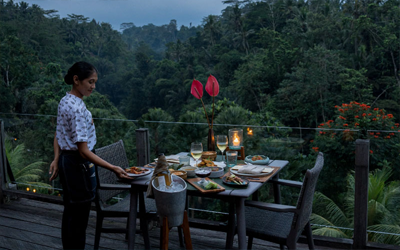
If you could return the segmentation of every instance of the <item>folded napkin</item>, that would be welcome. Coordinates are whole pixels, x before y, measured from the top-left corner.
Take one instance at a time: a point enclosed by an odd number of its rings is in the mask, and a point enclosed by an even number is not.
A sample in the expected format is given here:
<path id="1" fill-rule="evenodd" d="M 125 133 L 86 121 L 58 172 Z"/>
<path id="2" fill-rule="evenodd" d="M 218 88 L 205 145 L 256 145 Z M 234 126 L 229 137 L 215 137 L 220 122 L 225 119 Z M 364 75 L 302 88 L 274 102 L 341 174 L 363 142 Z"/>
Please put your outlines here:
<path id="1" fill-rule="evenodd" d="M 264 169 L 264 167 L 252 165 L 248 165 L 241 167 L 238 171 L 239 173 L 248 174 L 260 174 Z"/>
<path id="2" fill-rule="evenodd" d="M 172 163 L 180 164 L 179 163 L 179 155 L 169 155 L 171 156 L 167 156 L 165 157 L 167 162 Z M 155 158 L 154 161 L 157 162 L 158 160 L 158 158 Z"/>

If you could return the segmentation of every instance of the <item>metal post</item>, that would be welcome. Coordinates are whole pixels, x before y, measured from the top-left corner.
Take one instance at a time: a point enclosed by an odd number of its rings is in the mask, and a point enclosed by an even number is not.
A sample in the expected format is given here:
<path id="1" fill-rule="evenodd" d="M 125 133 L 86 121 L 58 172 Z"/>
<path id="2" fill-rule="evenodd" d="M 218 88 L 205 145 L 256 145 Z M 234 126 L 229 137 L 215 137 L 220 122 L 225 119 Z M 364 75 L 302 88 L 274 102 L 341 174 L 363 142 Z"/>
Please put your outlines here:
<path id="1" fill-rule="evenodd" d="M 369 151 L 370 141 L 368 140 L 356 139 L 355 160 L 355 188 L 354 221 L 354 232 L 353 249 L 366 249 L 367 241 L 367 230 L 368 220 L 367 216 L 368 210 L 368 195 L 369 155 Z"/>
<path id="2" fill-rule="evenodd" d="M 5 190 L 6 186 L 5 187 L 6 179 L 6 174 L 5 149 L 4 138 L 5 140 L 4 128 L 4 124 L 3 120 L 0 120 L 0 205 L 3 204 L 4 200 L 3 198 L 4 198 L 3 190 Z"/>
<path id="3" fill-rule="evenodd" d="M 149 163 L 150 163 L 150 151 L 149 134 L 149 130 L 146 128 L 141 128 L 136 130 L 136 138 L 137 158 L 137 165 L 139 166 L 143 166 Z"/>

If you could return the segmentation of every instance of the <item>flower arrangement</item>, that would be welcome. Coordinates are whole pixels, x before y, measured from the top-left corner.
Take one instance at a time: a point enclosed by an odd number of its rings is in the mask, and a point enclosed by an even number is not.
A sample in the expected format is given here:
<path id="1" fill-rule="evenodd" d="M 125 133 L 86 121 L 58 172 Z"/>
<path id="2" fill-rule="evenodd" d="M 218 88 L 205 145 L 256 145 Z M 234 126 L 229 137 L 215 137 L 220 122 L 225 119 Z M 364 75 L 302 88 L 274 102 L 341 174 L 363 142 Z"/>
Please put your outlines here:
<path id="1" fill-rule="evenodd" d="M 209 95 L 213 97 L 212 110 L 211 123 L 204 104 L 204 103 L 202 99 L 203 95 L 203 86 L 200 81 L 194 79 L 192 83 L 191 89 L 191 93 L 195 98 L 200 99 L 206 116 L 208 125 L 210 129 L 213 129 L 213 122 L 215 106 L 215 96 L 217 96 L 219 92 L 219 85 L 217 80 L 214 76 L 210 75 L 208 78 L 205 89 Z"/>

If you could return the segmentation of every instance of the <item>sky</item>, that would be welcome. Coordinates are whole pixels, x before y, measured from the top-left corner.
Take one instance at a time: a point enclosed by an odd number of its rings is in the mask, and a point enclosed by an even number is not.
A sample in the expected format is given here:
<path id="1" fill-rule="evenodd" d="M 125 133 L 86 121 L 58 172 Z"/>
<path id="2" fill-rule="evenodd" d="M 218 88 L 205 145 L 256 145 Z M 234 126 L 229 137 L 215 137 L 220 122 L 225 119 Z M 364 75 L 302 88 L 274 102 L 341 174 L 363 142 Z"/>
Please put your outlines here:
<path id="1" fill-rule="evenodd" d="M 90 18 L 89 20 L 95 19 L 98 22 L 106 22 L 111 24 L 113 29 L 120 30 L 120 24 L 132 22 L 136 26 L 142 26 L 151 23 L 158 26 L 169 23 L 173 19 L 177 20 L 178 30 L 181 25 L 190 26 L 194 26 L 201 25 L 203 18 L 209 15 L 221 15 L 221 11 L 228 6 L 220 0 L 23 0 L 31 6 L 36 4 L 45 10 L 58 10 L 61 19 L 69 14 L 73 14 L 82 15 Z M 22 1 L 14 1 L 15 3 Z"/>

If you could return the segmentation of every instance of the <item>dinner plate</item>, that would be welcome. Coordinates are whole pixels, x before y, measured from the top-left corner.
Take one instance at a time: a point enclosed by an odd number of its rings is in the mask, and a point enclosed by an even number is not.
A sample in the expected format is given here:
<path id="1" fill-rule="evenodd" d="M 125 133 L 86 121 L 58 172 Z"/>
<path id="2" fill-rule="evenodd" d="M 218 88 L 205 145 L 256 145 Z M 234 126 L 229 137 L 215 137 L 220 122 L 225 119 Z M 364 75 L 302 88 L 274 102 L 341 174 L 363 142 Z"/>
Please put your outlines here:
<path id="1" fill-rule="evenodd" d="M 243 182 L 243 184 L 238 184 L 234 182 L 226 181 L 226 178 L 229 176 L 225 176 L 224 178 L 223 176 L 222 182 L 227 185 L 232 186 L 241 187 L 248 186 L 249 182 L 249 180 L 242 178 L 241 178 Z"/>
<path id="2" fill-rule="evenodd" d="M 145 173 L 137 174 L 132 173 L 128 173 L 127 172 L 128 176 L 133 177 L 138 177 L 147 175 L 151 173 L 152 173 L 153 169 L 151 168 L 139 167 L 142 169 L 148 169 L 148 171 L 143 172 Z"/>
<path id="3" fill-rule="evenodd" d="M 271 168 L 272 170 L 270 172 L 266 173 L 255 174 L 239 173 L 238 170 L 236 170 L 230 169 L 230 172 L 236 175 L 245 176 L 252 176 L 256 177 L 261 176 L 267 176 L 271 174 L 272 174 L 274 169 L 272 168 Z"/>

